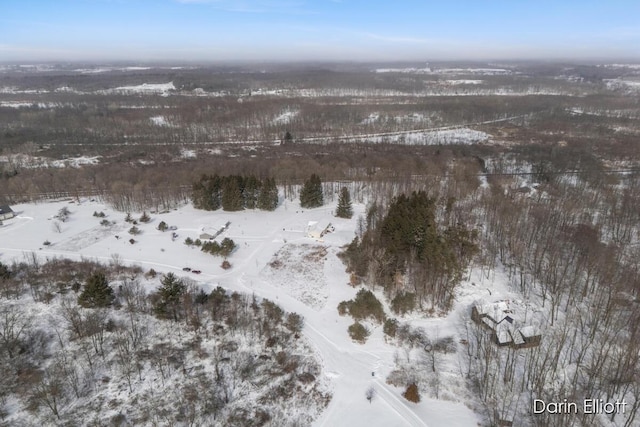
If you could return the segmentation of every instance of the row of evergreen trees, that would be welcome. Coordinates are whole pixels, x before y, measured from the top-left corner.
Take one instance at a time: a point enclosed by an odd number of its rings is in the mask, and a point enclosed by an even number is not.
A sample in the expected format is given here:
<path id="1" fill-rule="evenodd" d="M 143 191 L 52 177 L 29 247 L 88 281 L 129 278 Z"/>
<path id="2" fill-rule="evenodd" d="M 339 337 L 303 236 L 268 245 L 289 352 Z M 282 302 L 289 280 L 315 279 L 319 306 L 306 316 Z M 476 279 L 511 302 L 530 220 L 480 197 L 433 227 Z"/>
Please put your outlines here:
<path id="1" fill-rule="evenodd" d="M 254 176 L 242 176 L 238 175 L 222 176 L 217 175 L 203 175 L 200 180 L 193 184 L 192 197 L 194 207 L 206 210 L 217 210 L 221 208 L 226 211 L 236 211 L 247 209 L 275 210 L 278 204 L 278 191 L 274 178 L 260 180 Z"/>
<path id="2" fill-rule="evenodd" d="M 207 210 L 217 210 L 221 208 L 226 211 L 236 211 L 247 209 L 275 210 L 278 204 L 278 191 L 274 178 L 268 178 L 260 180 L 253 176 L 242 176 L 238 175 L 222 176 L 217 175 L 203 175 L 200 180 L 193 184 L 192 193 L 192 200 L 195 208 Z M 313 174 L 305 182 L 300 192 L 300 203 L 302 208 L 314 208 L 322 206 L 324 202 L 322 183 L 319 175 Z M 343 187 L 340 194 L 336 216 L 344 218 L 351 218 L 353 214 L 350 196 L 348 189 Z"/>

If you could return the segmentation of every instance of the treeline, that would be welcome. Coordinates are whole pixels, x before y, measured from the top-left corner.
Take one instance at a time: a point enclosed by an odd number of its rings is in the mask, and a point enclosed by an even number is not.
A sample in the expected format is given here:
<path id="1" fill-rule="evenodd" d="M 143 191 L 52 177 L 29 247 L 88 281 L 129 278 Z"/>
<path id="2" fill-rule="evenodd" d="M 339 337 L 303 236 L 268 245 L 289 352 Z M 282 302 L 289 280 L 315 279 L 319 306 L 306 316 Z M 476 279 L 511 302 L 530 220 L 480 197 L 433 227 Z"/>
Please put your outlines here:
<path id="1" fill-rule="evenodd" d="M 258 209 L 272 211 L 278 206 L 278 190 L 274 178 L 267 178 L 260 180 L 253 176 L 229 175 L 231 176 L 223 176 L 215 175 L 203 175 L 200 180 L 193 184 L 192 197 L 194 207 L 206 210 L 217 210 L 221 208 L 226 211 L 237 211 L 245 209 Z"/>
<path id="2" fill-rule="evenodd" d="M 444 208 L 444 217 L 440 223 L 437 219 L 437 200 L 428 196 L 424 191 L 417 191 L 408 196 L 402 194 L 392 200 L 386 214 L 383 215 L 381 207 L 373 204 L 368 210 L 363 232 L 351 242 L 343 254 L 349 269 L 354 274 L 356 282 L 365 277 L 373 284 L 382 286 L 395 306 L 403 301 L 415 299 L 418 305 L 423 308 L 425 303 L 430 304 L 430 308 L 450 309 L 453 302 L 455 288 L 461 280 L 462 274 L 478 249 L 476 243 L 477 233 L 459 222 L 450 221 L 450 214 L 453 209 L 454 200 L 448 200 Z"/>

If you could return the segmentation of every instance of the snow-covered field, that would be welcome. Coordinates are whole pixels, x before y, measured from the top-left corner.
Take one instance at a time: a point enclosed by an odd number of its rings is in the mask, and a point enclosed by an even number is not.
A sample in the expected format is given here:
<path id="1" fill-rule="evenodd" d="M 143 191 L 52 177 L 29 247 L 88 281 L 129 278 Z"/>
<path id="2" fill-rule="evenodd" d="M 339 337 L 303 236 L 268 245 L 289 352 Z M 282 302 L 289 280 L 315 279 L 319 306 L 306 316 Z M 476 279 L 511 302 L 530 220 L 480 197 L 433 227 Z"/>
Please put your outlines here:
<path id="1" fill-rule="evenodd" d="M 110 94 L 143 94 L 148 95 L 155 94 L 159 94 L 164 96 L 168 96 L 170 91 L 176 90 L 176 89 L 173 82 L 163 83 L 156 84 L 148 83 L 144 83 L 140 85 L 130 86 L 125 86 L 108 89 L 102 91 L 98 91 L 97 93 Z"/>
<path id="2" fill-rule="evenodd" d="M 488 76 L 495 75 L 506 75 L 513 74 L 513 71 L 501 68 L 447 68 L 433 69 L 429 67 L 423 68 L 414 68 L 411 67 L 407 68 L 380 68 L 373 70 L 377 73 L 392 73 L 415 74 L 431 74 L 436 75 L 440 74 L 449 75 L 484 75 Z"/>
<path id="3" fill-rule="evenodd" d="M 0 163 L 6 163 L 15 167 L 28 168 L 59 168 L 72 167 L 77 168 L 86 165 L 99 164 L 101 156 L 86 157 L 84 156 L 57 160 L 45 157 L 33 156 L 26 154 L 0 155 Z"/>
<path id="4" fill-rule="evenodd" d="M 329 382 L 333 397 L 327 409 L 315 422 L 315 426 L 386 426 L 475 426 L 483 418 L 462 403 L 468 399 L 455 358 L 444 365 L 443 378 L 455 379 L 446 394 L 446 399 L 433 399 L 427 390 L 420 403 L 414 404 L 402 398 L 403 389 L 387 384 L 386 378 L 395 367 L 397 348 L 384 340 L 381 326 L 372 325 L 372 335 L 365 345 L 354 343 L 346 332 L 352 319 L 338 316 L 337 307 L 339 302 L 353 298 L 358 290 L 348 285 L 349 278 L 342 263 L 336 256 L 340 247 L 353 240 L 358 215 L 364 211 L 364 205 L 354 205 L 356 215 L 351 220 L 336 218 L 332 215 L 335 205 L 328 205 L 315 209 L 301 209 L 297 201 L 284 200 L 276 211 L 206 212 L 187 206 L 165 213 L 151 213 L 151 223 L 138 225 L 142 232 L 135 236 L 136 244 L 131 244 L 123 213 L 114 211 L 99 201 L 82 200 L 76 201 L 67 200 L 41 204 L 28 204 L 12 206 L 18 216 L 0 225 L 0 260 L 5 263 L 22 259 L 33 251 L 41 258 L 52 257 L 85 258 L 108 262 L 116 253 L 123 262 L 162 272 L 182 272 L 183 267 L 201 270 L 202 274 L 192 276 L 207 292 L 218 286 L 271 299 L 287 311 L 297 312 L 305 318 L 304 334 L 322 361 L 325 379 Z M 184 244 L 185 237 L 198 238 L 203 226 L 231 222 L 228 228 L 220 237 L 232 238 L 239 247 L 230 258 L 231 270 L 221 269 L 220 260 Z M 417 315 L 402 320 L 424 327 L 455 334 L 464 318 L 468 303 L 481 293 L 486 294 L 486 285 L 473 286 L 468 281 L 461 289 L 461 303 L 445 318 L 425 319 Z M 310 220 L 333 225 L 336 229 L 319 242 L 306 236 L 305 229 Z M 161 220 L 176 228 L 177 238 L 173 240 L 170 232 L 162 232 L 155 229 Z M 67 222 L 58 222 L 55 216 L 63 206 L 71 211 Z M 101 219 L 93 216 L 93 212 L 103 212 L 112 224 L 106 227 L 100 224 Z M 372 385 L 377 393 L 370 403 L 365 393 Z"/>
<path id="5" fill-rule="evenodd" d="M 291 122 L 299 113 L 299 111 L 297 110 L 286 110 L 273 119 L 273 123 L 276 124 L 287 124 Z"/>

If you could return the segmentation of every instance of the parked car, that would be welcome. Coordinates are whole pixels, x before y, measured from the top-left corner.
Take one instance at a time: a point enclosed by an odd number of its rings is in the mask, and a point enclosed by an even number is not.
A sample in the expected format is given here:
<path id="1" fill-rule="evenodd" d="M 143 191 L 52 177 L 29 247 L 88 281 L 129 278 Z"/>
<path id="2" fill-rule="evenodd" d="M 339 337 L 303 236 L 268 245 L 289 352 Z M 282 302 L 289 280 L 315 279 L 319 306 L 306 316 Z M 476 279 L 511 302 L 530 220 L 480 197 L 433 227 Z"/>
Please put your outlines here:
<path id="1" fill-rule="evenodd" d="M 188 267 L 184 267 L 182 270 L 186 272 L 190 272 L 191 270 L 192 269 Z"/>
<path id="2" fill-rule="evenodd" d="M 195 274 L 201 274 L 201 271 L 199 270 L 192 270 L 191 272 Z"/>

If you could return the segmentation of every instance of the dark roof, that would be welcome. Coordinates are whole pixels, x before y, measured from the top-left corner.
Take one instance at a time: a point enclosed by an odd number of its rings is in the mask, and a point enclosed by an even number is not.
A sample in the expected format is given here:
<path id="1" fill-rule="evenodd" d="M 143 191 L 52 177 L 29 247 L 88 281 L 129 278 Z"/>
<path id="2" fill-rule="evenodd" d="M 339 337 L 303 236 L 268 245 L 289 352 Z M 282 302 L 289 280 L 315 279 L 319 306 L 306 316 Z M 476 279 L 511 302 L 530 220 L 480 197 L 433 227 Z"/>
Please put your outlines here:
<path id="1" fill-rule="evenodd" d="M 13 212 L 11 208 L 7 205 L 0 205 L 0 213 L 11 213 Z"/>

